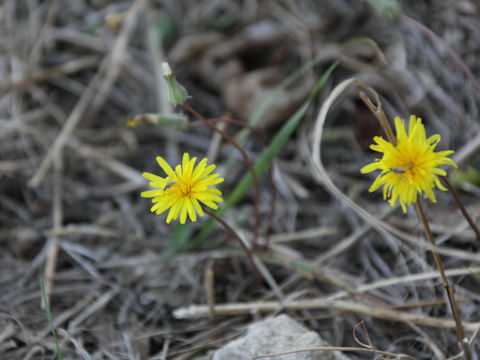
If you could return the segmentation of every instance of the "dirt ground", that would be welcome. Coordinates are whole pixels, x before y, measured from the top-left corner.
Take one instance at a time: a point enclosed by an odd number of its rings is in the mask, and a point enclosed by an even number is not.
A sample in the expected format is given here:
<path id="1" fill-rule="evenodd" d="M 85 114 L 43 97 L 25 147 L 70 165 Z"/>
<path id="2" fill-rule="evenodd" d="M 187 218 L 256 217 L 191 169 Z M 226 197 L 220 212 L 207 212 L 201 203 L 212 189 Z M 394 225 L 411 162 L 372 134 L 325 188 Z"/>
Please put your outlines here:
<path id="1" fill-rule="evenodd" d="M 205 359 L 224 344 L 245 333 L 246 325 L 275 313 L 287 313 L 318 334 L 332 346 L 375 349 L 420 359 L 446 359 L 460 353 L 455 324 L 435 262 L 413 205 L 405 213 L 384 201 L 381 192 L 368 193 L 375 174 L 360 174 L 360 169 L 377 157 L 368 147 L 382 130 L 353 85 L 340 95 L 328 113 L 320 145 L 311 138 L 321 106 L 341 81 L 356 77 L 377 91 L 388 118 L 416 116 L 423 118 L 428 134 L 441 134 L 440 150 L 452 149 L 459 168 L 445 167 L 463 205 L 476 222 L 480 215 L 480 119 L 480 3 L 475 0 L 415 1 L 307 0 L 303 1 L 135 0 L 4 0 L 0 2 L 0 359 L 58 359 L 55 341 L 41 300 L 43 282 L 63 359 Z M 224 197 L 222 218 L 246 242 L 260 244 L 254 252 L 261 280 L 257 283 L 249 259 L 232 234 L 218 223 L 207 232 L 208 216 L 183 225 L 150 212 L 151 202 L 139 195 L 150 187 L 141 172 L 162 173 L 155 160 L 159 154 L 172 165 L 180 163 L 184 151 L 217 165 L 216 171 L 226 180 L 220 185 Z M 479 240 L 450 194 L 436 190 L 437 202 L 422 201 L 457 301 L 473 359 L 478 359 L 480 281 L 474 273 L 480 273 Z M 243 157 L 231 144 L 181 106 L 174 107 L 169 103 L 160 63 L 167 61 L 190 96 L 187 103 L 236 141 L 253 164 L 263 159 L 266 149 L 278 151 L 271 165 L 246 191 L 237 188 L 249 170 Z M 311 156 L 320 148 L 325 174 L 317 173 Z M 345 353 L 353 359 L 381 358 L 362 350 Z M 314 88 L 330 66 L 338 64 L 316 94 Z M 264 312 L 258 302 L 268 302 L 274 306 Z M 150 123 L 143 114 L 149 114 L 162 124 Z M 239 306 L 234 314 L 228 314 L 228 304 Z M 245 131 L 247 121 L 257 132 Z M 272 145 L 283 134 L 285 142 Z M 285 136 L 286 124 L 295 124 Z"/>

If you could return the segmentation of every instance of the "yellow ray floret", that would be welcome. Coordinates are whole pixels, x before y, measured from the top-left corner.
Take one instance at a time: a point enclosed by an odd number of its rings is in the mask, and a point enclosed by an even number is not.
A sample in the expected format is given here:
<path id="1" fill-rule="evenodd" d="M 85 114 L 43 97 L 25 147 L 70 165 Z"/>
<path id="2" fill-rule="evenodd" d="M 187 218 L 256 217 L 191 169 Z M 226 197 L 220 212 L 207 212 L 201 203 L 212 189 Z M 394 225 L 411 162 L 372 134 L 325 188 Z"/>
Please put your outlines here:
<path id="1" fill-rule="evenodd" d="M 183 225 L 188 217 L 193 221 L 197 221 L 197 214 L 202 217 L 204 213 L 200 204 L 201 203 L 213 209 L 218 209 L 217 203 L 223 202 L 221 190 L 209 187 L 218 184 L 225 180 L 217 174 L 211 174 L 215 168 L 214 164 L 207 166 L 207 158 L 202 159 L 195 167 L 196 157 L 190 159 L 189 153 L 184 153 L 182 163 L 178 165 L 173 169 L 162 157 L 157 156 L 156 160 L 165 173 L 165 177 L 146 172 L 141 175 L 150 181 L 149 185 L 156 189 L 142 192 L 141 196 L 147 198 L 152 198 L 153 205 L 150 211 L 160 214 L 170 209 L 166 221 L 168 223 L 180 217 L 180 221 Z"/>
<path id="2" fill-rule="evenodd" d="M 427 138 L 422 120 L 413 115 L 410 117 L 408 133 L 405 128 L 404 121 L 398 117 L 395 118 L 396 138 L 396 144 L 392 144 L 381 137 L 374 137 L 375 144 L 370 145 L 371 150 L 383 153 L 383 157 L 360 169 L 362 173 L 368 173 L 377 170 L 382 170 L 368 191 L 372 192 L 384 185 L 383 192 L 384 199 L 389 198 L 389 202 L 393 207 L 399 201 L 404 212 L 406 212 L 406 206 L 416 202 L 418 193 L 423 194 L 425 198 L 429 198 L 433 202 L 437 202 L 433 190 L 436 185 L 440 190 L 447 191 L 436 175 L 446 176 L 446 172 L 437 167 L 448 164 L 458 167 L 448 156 L 455 152 L 450 150 L 437 152 L 433 151 L 441 138 L 438 134 Z"/>

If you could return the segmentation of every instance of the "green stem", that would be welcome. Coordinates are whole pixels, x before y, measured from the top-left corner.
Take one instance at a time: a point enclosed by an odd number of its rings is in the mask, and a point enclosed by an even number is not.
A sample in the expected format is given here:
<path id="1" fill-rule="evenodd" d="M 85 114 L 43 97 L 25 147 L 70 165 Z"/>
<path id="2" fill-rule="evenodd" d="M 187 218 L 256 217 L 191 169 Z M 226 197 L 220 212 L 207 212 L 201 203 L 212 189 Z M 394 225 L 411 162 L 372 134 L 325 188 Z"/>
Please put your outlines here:
<path id="1" fill-rule="evenodd" d="M 43 303 L 47 317 L 48 322 L 55 342 L 57 353 L 57 355 L 59 360 L 63 360 L 62 352 L 61 351 L 56 333 L 54 324 L 47 296 L 43 279 L 41 279 L 40 282 L 40 287 Z"/>

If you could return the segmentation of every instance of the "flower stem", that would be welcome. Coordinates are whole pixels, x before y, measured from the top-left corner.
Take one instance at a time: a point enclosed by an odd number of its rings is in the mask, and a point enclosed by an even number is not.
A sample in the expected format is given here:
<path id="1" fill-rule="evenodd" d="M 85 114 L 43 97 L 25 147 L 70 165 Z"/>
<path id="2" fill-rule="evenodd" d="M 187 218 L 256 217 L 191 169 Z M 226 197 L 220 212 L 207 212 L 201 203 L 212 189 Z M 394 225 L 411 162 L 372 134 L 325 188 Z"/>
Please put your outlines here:
<path id="1" fill-rule="evenodd" d="M 457 192 L 456 191 L 445 176 L 440 176 L 440 178 L 451 194 L 460 210 L 472 229 L 475 233 L 477 237 L 477 241 L 478 239 L 480 242 L 480 231 L 473 220 L 458 196 Z"/>
<path id="2" fill-rule="evenodd" d="M 262 250 L 268 251 L 270 243 L 270 238 L 272 230 L 275 210 L 276 196 L 276 187 L 274 179 L 273 168 L 273 164 L 269 166 L 270 200 L 270 211 L 268 217 L 267 229 L 264 236 L 265 240 L 262 246 Z M 268 144 L 265 138 L 256 129 L 245 122 L 229 118 L 230 117 L 221 117 L 223 118 L 212 119 L 208 119 L 208 122 L 217 122 L 221 121 L 246 128 L 254 134 L 260 142 L 266 149 Z M 190 127 L 194 127 L 198 125 L 204 125 L 203 121 L 199 120 L 188 123 Z"/>
<path id="3" fill-rule="evenodd" d="M 211 123 L 203 116 L 195 110 L 189 105 L 186 102 L 182 103 L 183 107 L 196 117 L 201 120 L 209 127 L 213 130 L 221 135 L 240 152 L 251 174 L 252 178 L 254 194 L 254 217 L 255 221 L 254 226 L 254 238 L 253 243 L 256 247 L 258 239 L 259 217 L 259 207 L 258 202 L 259 192 L 257 178 L 253 166 L 246 153 L 230 136 L 220 129 L 216 127 Z"/>
<path id="4" fill-rule="evenodd" d="M 219 223 L 230 233 L 234 236 L 241 246 L 246 253 L 249 260 L 251 264 L 254 274 L 257 289 L 259 289 L 261 285 L 261 280 L 259 272 L 256 266 L 254 261 L 252 252 L 246 245 L 230 225 L 229 225 L 223 220 L 211 212 L 203 206 L 202 207 L 203 211 Z"/>
<path id="5" fill-rule="evenodd" d="M 465 336 L 458 308 L 454 294 L 453 289 L 449 284 L 447 277 L 446 277 L 442 261 L 439 255 L 435 249 L 435 242 L 420 201 L 415 202 L 417 212 L 424 228 L 426 236 L 432 247 L 432 253 L 438 269 L 448 298 L 455 322 L 456 326 L 459 343 L 463 352 L 463 358 L 466 360 L 470 360 L 470 350 L 468 340 Z"/>

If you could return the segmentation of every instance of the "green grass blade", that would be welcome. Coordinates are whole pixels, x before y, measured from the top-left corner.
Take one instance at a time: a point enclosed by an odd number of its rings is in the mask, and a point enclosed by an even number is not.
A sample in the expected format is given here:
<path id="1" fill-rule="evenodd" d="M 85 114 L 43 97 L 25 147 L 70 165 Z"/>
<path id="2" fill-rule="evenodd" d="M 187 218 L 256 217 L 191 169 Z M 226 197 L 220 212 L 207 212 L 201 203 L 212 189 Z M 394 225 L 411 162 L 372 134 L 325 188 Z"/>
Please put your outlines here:
<path id="1" fill-rule="evenodd" d="M 480 274 L 478 274 L 474 272 L 469 268 L 465 266 L 462 266 L 473 275 L 479 279 L 480 279 Z"/>
<path id="2" fill-rule="evenodd" d="M 59 360 L 63 360 L 63 358 L 58 341 L 50 309 L 48 301 L 46 294 L 43 280 L 40 280 L 40 285 L 41 293 L 44 305 L 45 305 L 45 309 L 50 328 L 55 341 L 58 357 Z"/>
<path id="3" fill-rule="evenodd" d="M 317 83 L 309 98 L 290 118 L 280 129 L 266 149 L 255 163 L 254 168 L 255 172 L 258 177 L 262 175 L 271 163 L 274 158 L 283 147 L 295 130 L 306 112 L 313 98 L 316 96 L 338 64 L 338 62 L 334 62 Z M 222 206 L 215 214 L 221 217 L 227 210 L 238 202 L 252 185 L 252 178 L 250 173 L 247 173 L 234 189 Z M 214 225 L 213 219 L 209 219 L 205 224 L 197 238 L 191 242 L 188 248 L 190 249 L 199 245 L 211 231 Z"/>
<path id="4" fill-rule="evenodd" d="M 181 252 L 187 242 L 190 238 L 193 232 L 193 230 L 190 224 L 177 224 L 173 229 L 170 241 L 168 242 L 161 255 L 161 259 L 169 259 L 179 252 Z"/>

